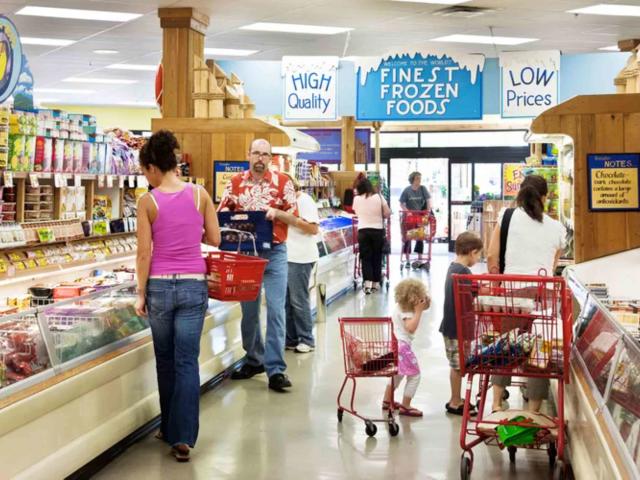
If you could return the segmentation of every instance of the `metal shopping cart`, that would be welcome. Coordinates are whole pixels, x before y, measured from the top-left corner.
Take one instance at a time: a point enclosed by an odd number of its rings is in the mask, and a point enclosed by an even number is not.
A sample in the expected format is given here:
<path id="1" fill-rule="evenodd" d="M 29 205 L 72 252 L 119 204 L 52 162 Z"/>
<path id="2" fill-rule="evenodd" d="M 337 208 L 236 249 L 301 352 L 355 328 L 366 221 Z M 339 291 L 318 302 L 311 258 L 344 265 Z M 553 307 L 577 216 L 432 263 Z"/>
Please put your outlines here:
<path id="1" fill-rule="evenodd" d="M 432 255 L 432 245 L 436 232 L 436 218 L 432 211 L 401 210 L 400 213 L 400 225 L 402 241 L 403 244 L 401 258 L 401 271 L 410 267 L 415 270 L 423 268 L 429 273 Z M 421 242 L 426 243 L 427 252 L 418 252 L 417 258 L 412 261 L 411 246 L 412 241 Z"/>
<path id="2" fill-rule="evenodd" d="M 546 449 L 551 467 L 555 466 L 556 458 L 563 459 L 565 443 L 564 385 L 569 379 L 569 358 L 572 339 L 571 320 L 571 306 L 565 280 L 558 277 L 507 275 L 453 275 L 458 337 L 462 374 L 468 376 L 460 438 L 461 447 L 464 451 L 461 458 L 461 479 L 469 479 L 473 466 L 473 448 L 481 443 L 508 449 L 510 460 L 514 464 L 517 448 Z M 484 415 L 490 375 L 496 375 L 551 379 L 557 379 L 557 418 L 540 414 L 510 410 Z M 480 400 L 477 418 L 470 417 L 471 394 L 475 375 L 480 379 Z"/>
<path id="3" fill-rule="evenodd" d="M 375 423 L 386 423 L 391 436 L 396 436 L 399 432 L 399 427 L 394 418 L 393 377 L 397 375 L 398 361 L 398 348 L 397 341 L 393 332 L 392 318 L 384 317 L 378 318 L 339 318 L 345 370 L 345 377 L 337 399 L 337 413 L 338 421 L 342 422 L 344 411 L 364 421 L 366 434 L 372 438 L 378 432 Z M 392 384 L 392 391 L 389 409 L 386 417 L 375 419 L 365 417 L 359 414 L 354 405 L 356 390 L 356 379 L 366 377 L 390 377 Z M 352 389 L 349 406 L 345 406 L 340 402 L 348 380 L 352 380 Z"/>
<path id="4" fill-rule="evenodd" d="M 355 257 L 353 275 L 353 284 L 354 290 L 356 290 L 362 277 L 362 268 L 360 258 L 360 252 L 358 238 L 358 219 L 355 215 L 352 219 L 353 245 L 353 252 Z M 382 285 L 384 285 L 387 291 L 390 289 L 390 253 L 388 252 L 383 255 L 382 278 Z M 391 225 L 389 219 L 383 219 L 387 245 L 391 246 Z"/>

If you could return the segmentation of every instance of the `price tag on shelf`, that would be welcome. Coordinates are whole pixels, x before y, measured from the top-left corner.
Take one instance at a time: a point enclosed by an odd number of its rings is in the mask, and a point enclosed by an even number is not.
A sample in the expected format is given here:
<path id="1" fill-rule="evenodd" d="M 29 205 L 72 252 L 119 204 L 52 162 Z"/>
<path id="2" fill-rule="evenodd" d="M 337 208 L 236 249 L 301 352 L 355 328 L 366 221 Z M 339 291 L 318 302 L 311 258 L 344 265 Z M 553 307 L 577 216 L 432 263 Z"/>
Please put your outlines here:
<path id="1" fill-rule="evenodd" d="M 106 178 L 107 187 L 109 188 L 113 188 L 114 184 L 114 181 L 113 176 L 109 175 Z"/>
<path id="2" fill-rule="evenodd" d="M 16 274 L 16 267 L 12 264 L 8 266 L 7 271 L 7 276 L 10 277 L 14 277 Z"/>
<path id="3" fill-rule="evenodd" d="M 100 188 L 104 188 L 105 184 L 105 176 L 103 175 L 99 175 L 98 178 L 98 187 Z"/>
<path id="4" fill-rule="evenodd" d="M 135 175 L 132 175 L 128 176 L 128 186 L 131 188 L 135 188 L 136 186 L 136 177 Z"/>
<path id="5" fill-rule="evenodd" d="M 148 186 L 148 182 L 145 176 L 138 176 L 137 179 L 137 184 L 139 188 L 147 188 Z"/>
<path id="6" fill-rule="evenodd" d="M 13 173 L 6 170 L 3 174 L 3 183 L 5 187 L 12 187 L 14 186 L 13 179 Z"/>
<path id="7" fill-rule="evenodd" d="M 30 185 L 35 188 L 38 188 L 39 186 L 39 182 L 38 175 L 35 173 L 30 173 L 29 176 Z"/>
<path id="8" fill-rule="evenodd" d="M 121 189 L 125 187 L 125 178 L 127 177 L 121 176 L 118 177 L 119 183 L 119 188 Z"/>
<path id="9" fill-rule="evenodd" d="M 80 187 L 82 183 L 82 179 L 80 174 L 75 174 L 74 177 L 74 186 L 76 187 Z"/>
<path id="10" fill-rule="evenodd" d="M 62 174 L 58 173 L 54 175 L 54 184 L 56 188 L 62 188 L 67 186 L 67 182 L 66 177 Z"/>

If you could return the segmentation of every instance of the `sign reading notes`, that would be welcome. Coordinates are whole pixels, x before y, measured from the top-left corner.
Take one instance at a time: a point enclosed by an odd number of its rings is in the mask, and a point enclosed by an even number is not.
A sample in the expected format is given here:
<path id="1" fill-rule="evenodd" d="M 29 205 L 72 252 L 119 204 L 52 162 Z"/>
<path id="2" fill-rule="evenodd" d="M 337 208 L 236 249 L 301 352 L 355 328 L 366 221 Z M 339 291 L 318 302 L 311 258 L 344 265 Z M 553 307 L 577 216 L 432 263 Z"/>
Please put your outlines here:
<path id="1" fill-rule="evenodd" d="M 640 173 L 640 154 L 591 154 L 587 156 L 589 183 L 590 211 L 635 211 L 640 210 L 639 193 Z"/>

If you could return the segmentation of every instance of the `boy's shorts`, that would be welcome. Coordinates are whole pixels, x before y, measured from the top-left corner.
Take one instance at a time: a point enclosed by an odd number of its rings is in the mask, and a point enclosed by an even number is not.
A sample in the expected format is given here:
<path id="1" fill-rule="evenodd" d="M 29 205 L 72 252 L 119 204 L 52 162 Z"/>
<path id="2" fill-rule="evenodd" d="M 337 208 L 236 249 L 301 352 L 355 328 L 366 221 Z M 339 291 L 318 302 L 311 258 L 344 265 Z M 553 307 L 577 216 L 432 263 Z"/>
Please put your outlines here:
<path id="1" fill-rule="evenodd" d="M 454 370 L 460 370 L 460 358 L 457 338 L 454 339 L 443 336 L 445 347 L 446 355 L 449 362 L 450 368 Z"/>

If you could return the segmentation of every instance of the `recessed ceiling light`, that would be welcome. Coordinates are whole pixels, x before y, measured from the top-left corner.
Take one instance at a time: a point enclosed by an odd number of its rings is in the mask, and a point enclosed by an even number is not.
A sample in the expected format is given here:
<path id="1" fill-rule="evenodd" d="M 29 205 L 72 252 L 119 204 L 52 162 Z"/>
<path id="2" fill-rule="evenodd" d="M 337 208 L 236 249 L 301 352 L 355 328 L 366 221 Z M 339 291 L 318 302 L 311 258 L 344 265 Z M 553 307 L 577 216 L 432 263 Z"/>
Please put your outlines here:
<path id="1" fill-rule="evenodd" d="M 433 39 L 431 41 L 440 42 L 466 43 L 477 44 L 513 45 L 518 45 L 533 42 L 539 40 L 533 38 L 511 37 L 477 35 L 476 35 L 453 34 L 453 35 L 445 36 Z"/>
<path id="2" fill-rule="evenodd" d="M 449 5 L 454 5 L 458 4 L 467 3 L 472 0 L 392 0 L 397 2 L 416 3 L 432 4 Z"/>
<path id="3" fill-rule="evenodd" d="M 158 71 L 158 65 L 151 65 L 129 64 L 113 64 L 106 67 L 107 69 L 122 70 L 145 71 Z"/>
<path id="4" fill-rule="evenodd" d="M 275 32 L 294 33 L 322 35 L 332 35 L 342 33 L 353 30 L 352 28 L 311 25 L 293 24 L 281 23 L 268 23 L 261 22 L 239 27 L 243 30 L 249 30 Z"/>
<path id="5" fill-rule="evenodd" d="M 596 15 L 617 16 L 640 16 L 640 6 L 635 5 L 613 4 L 598 4 L 587 7 L 581 8 L 568 11 L 567 13 Z"/>
<path id="6" fill-rule="evenodd" d="M 205 55 L 230 56 L 249 56 L 259 52 L 256 50 L 235 49 L 225 48 L 218 48 L 212 47 L 214 48 L 205 48 L 204 51 Z"/>
<path id="7" fill-rule="evenodd" d="M 99 78 L 70 77 L 63 80 L 63 82 L 74 83 L 85 83 L 108 84 L 132 84 L 137 83 L 137 80 L 123 79 Z"/>
<path id="8" fill-rule="evenodd" d="M 76 9 L 58 8 L 35 6 L 27 6 L 16 12 L 16 15 L 36 16 L 41 17 L 102 21 L 115 22 L 127 22 L 138 18 L 142 16 L 141 14 L 121 12 Z"/>
<path id="9" fill-rule="evenodd" d="M 620 51 L 618 46 L 616 45 L 611 45 L 613 46 L 603 47 L 602 47 L 597 50 L 604 51 L 611 51 L 618 52 Z"/>
<path id="10" fill-rule="evenodd" d="M 35 93 L 57 93 L 80 94 L 90 94 L 95 92 L 92 90 L 76 89 L 54 88 L 41 88 L 37 87 L 33 89 Z"/>
<path id="11" fill-rule="evenodd" d="M 93 50 L 93 53 L 101 55 L 110 55 L 117 54 L 120 52 L 116 50 L 101 49 L 97 49 L 99 50 Z"/>
<path id="12" fill-rule="evenodd" d="M 57 39 L 47 38 L 25 37 L 20 37 L 21 43 L 24 45 L 31 45 L 54 46 L 68 46 L 76 42 L 73 40 Z"/>

